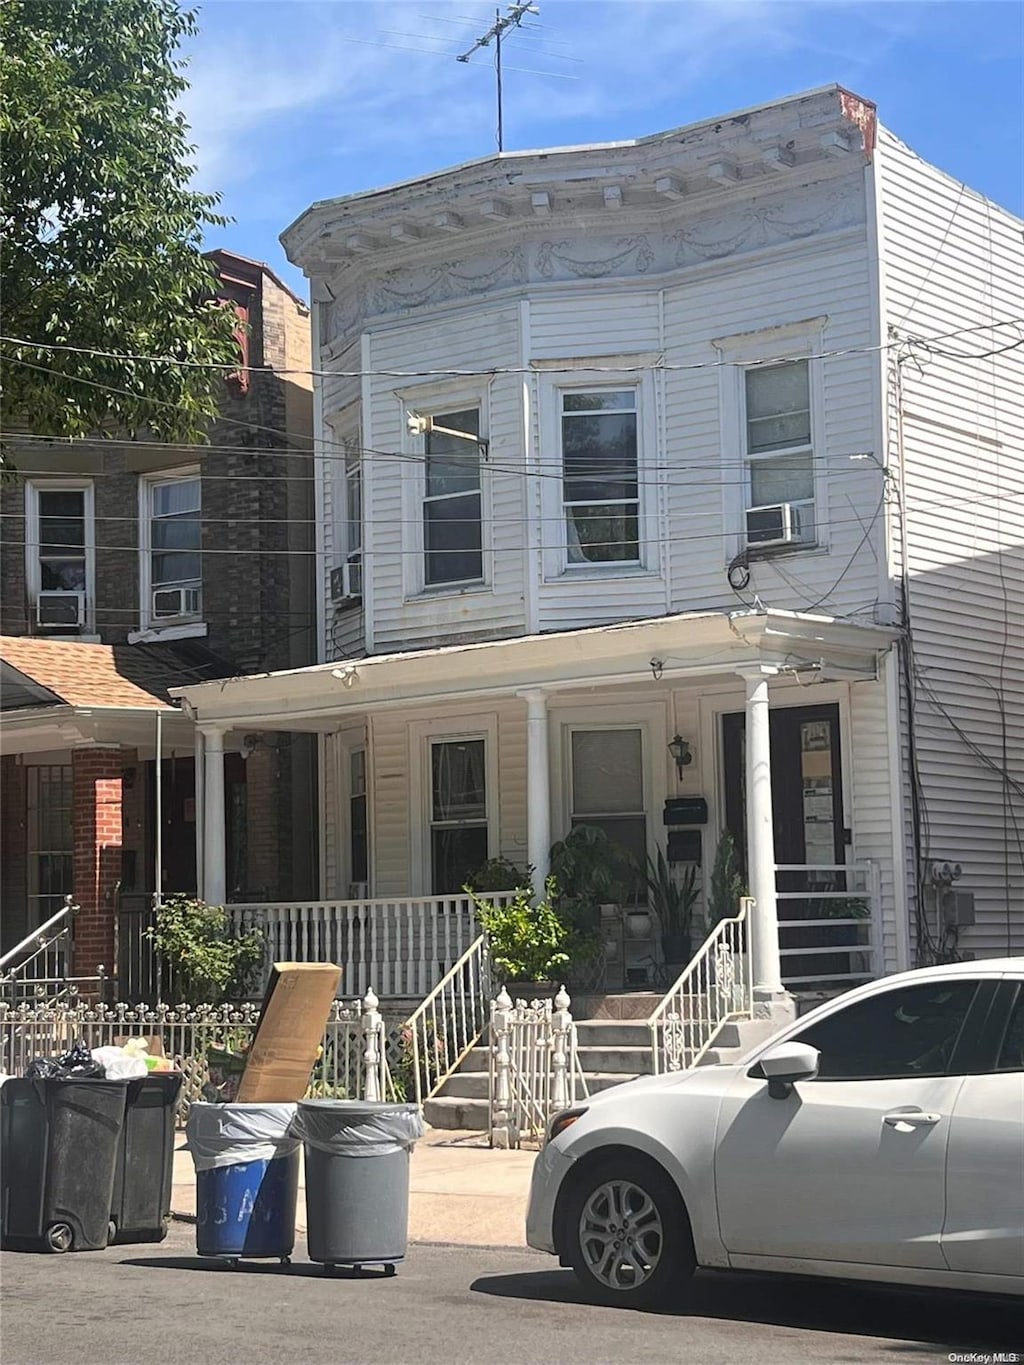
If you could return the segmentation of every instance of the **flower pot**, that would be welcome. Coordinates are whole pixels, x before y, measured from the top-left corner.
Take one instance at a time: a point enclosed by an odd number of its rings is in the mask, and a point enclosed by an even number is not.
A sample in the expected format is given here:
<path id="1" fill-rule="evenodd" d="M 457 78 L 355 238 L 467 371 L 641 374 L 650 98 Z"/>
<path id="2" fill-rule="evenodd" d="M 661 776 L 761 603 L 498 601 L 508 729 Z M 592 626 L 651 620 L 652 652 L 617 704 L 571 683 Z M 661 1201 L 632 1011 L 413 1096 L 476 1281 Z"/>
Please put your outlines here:
<path id="1" fill-rule="evenodd" d="M 628 912 L 625 918 L 625 927 L 627 936 L 634 939 L 645 939 L 649 937 L 651 932 L 651 917 L 649 912 Z"/>

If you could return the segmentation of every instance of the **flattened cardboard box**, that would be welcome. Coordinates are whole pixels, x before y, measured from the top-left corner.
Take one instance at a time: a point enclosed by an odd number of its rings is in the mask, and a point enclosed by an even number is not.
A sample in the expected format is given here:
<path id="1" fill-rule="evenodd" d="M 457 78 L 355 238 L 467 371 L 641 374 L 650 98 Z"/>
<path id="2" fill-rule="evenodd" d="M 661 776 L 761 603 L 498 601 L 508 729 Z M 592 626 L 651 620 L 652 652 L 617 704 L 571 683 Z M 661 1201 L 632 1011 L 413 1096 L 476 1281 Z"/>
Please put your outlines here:
<path id="1" fill-rule="evenodd" d="M 341 981 L 341 968 L 333 964 L 278 963 L 273 966 L 253 1041 L 238 1088 L 236 1103 L 283 1103 L 299 1101 L 305 1095 L 331 1008 Z"/>

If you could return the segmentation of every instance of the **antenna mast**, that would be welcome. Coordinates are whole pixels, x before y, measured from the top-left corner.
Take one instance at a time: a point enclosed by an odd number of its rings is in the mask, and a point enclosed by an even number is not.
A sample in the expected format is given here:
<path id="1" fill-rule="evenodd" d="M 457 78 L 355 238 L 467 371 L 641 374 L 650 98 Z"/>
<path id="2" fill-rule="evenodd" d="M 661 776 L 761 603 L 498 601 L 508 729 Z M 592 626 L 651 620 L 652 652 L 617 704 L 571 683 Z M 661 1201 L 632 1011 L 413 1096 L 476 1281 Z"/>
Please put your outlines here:
<path id="1" fill-rule="evenodd" d="M 526 14 L 538 15 L 540 11 L 538 5 L 527 0 L 520 0 L 520 2 L 508 4 L 506 16 L 502 17 L 500 10 L 495 10 L 495 23 L 464 53 L 458 55 L 456 60 L 466 64 L 472 55 L 479 49 L 489 46 L 491 39 L 495 40 L 495 58 L 497 113 L 497 148 L 500 154 L 503 150 L 503 103 L 502 80 L 502 35 L 510 28 L 519 27 Z"/>

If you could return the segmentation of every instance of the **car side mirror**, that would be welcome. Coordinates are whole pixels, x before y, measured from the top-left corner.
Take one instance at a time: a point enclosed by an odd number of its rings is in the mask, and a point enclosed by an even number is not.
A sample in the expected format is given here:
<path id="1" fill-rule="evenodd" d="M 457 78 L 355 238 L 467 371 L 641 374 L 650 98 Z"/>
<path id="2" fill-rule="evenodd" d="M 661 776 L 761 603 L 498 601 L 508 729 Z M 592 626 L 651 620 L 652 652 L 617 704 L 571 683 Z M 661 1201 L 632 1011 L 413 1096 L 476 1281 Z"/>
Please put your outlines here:
<path id="1" fill-rule="evenodd" d="M 759 1059 L 760 1072 L 768 1082 L 768 1094 L 775 1099 L 784 1099 L 789 1096 L 796 1082 L 812 1079 L 818 1074 L 820 1054 L 815 1047 L 796 1041 L 787 1041 L 775 1045 L 763 1053 Z"/>

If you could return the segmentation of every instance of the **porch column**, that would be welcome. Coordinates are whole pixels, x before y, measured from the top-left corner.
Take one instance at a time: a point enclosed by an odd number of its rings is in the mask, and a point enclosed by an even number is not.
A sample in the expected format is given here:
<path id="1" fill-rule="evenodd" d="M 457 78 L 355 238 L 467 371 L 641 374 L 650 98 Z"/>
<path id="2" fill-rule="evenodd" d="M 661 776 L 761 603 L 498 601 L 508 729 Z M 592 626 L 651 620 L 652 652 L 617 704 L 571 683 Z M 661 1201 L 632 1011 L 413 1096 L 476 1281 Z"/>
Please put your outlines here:
<path id="1" fill-rule="evenodd" d="M 203 732 L 197 729 L 195 733 L 194 748 L 193 788 L 194 792 L 196 880 L 197 894 L 200 899 L 205 899 L 205 864 L 204 860 L 205 824 L 204 746 L 205 741 Z"/>
<path id="2" fill-rule="evenodd" d="M 532 868 L 532 884 L 538 899 L 542 897 L 549 868 L 549 853 L 551 841 L 549 754 L 547 696 L 541 689 L 532 689 L 522 693 L 527 705 L 527 859 Z"/>
<path id="3" fill-rule="evenodd" d="M 224 731 L 218 728 L 208 728 L 201 731 L 203 738 L 203 897 L 209 904 L 222 905 L 226 898 L 226 861 L 224 759 Z"/>
<path id="4" fill-rule="evenodd" d="M 746 799 L 748 876 L 750 892 L 755 901 L 753 922 L 751 928 L 752 980 L 756 998 L 763 1000 L 783 996 L 780 963 L 773 824 L 769 714 L 769 679 L 777 670 L 766 665 L 739 670 L 746 684 Z"/>

